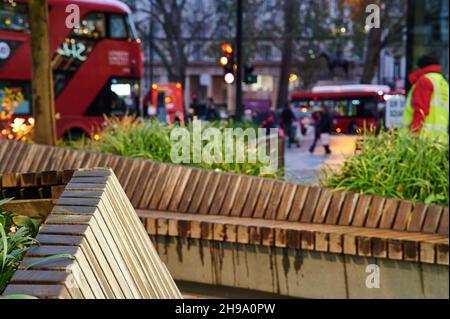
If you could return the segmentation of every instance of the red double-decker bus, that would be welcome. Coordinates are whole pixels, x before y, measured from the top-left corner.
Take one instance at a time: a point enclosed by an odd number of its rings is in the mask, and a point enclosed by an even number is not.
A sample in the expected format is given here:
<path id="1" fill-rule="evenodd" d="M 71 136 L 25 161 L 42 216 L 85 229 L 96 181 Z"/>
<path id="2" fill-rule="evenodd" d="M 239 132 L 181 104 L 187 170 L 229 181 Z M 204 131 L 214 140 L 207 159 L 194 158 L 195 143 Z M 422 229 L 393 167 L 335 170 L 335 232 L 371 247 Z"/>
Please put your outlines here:
<path id="1" fill-rule="evenodd" d="M 328 86 L 318 86 L 313 88 L 311 92 L 295 92 L 291 94 L 291 104 L 295 109 L 299 109 L 307 117 L 322 107 L 327 107 L 333 114 L 335 133 L 346 133 L 353 134 L 362 132 L 364 128 L 376 128 L 383 124 L 385 117 L 385 112 L 386 102 L 392 95 L 403 95 L 405 92 L 392 92 L 388 86 L 380 85 L 332 85 Z"/>
<path id="2" fill-rule="evenodd" d="M 143 72 L 142 51 L 130 14 L 130 10 L 124 3 L 114 0 L 49 0 L 49 30 L 51 43 L 57 123 L 57 134 L 59 138 L 69 135 L 76 137 L 84 133 L 91 134 L 102 123 L 104 114 L 118 116 L 138 112 L 140 91 L 139 82 Z M 31 56 L 28 6 L 26 0 L 0 0 L 0 112 L 5 92 L 21 92 L 23 99 L 15 111 L 15 116 L 26 117 L 31 116 Z M 70 4 L 78 6 L 80 13 L 80 23 L 73 28 L 67 28 L 66 20 L 71 12 L 67 9 Z"/>

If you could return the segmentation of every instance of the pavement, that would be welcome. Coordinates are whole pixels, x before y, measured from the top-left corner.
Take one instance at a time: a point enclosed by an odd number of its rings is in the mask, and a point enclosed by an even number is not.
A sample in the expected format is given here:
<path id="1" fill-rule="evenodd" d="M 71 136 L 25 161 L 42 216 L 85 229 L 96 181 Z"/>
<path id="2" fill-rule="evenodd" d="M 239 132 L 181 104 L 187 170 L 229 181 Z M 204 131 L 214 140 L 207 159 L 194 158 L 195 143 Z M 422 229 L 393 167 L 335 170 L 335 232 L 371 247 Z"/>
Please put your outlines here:
<path id="1" fill-rule="evenodd" d="M 309 135 L 301 138 L 301 147 L 298 149 L 296 145 L 292 145 L 290 149 L 286 146 L 285 157 L 286 181 L 305 184 L 316 184 L 323 168 L 337 169 L 342 166 L 346 158 L 350 157 L 354 154 L 355 148 L 356 136 L 341 135 L 331 136 L 330 143 L 331 155 L 326 155 L 319 141 L 316 147 L 314 154 L 309 154 L 309 148 L 313 140 L 313 135 Z"/>

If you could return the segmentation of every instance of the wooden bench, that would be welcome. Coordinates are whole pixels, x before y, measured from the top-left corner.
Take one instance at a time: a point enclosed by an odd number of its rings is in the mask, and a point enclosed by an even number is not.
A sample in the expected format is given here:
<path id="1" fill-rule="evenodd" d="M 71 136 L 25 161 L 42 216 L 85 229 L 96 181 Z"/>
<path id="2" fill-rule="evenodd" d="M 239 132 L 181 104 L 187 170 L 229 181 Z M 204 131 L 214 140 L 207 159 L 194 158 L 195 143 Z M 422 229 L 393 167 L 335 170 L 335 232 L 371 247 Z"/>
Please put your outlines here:
<path id="1" fill-rule="evenodd" d="M 45 221 L 37 237 L 40 245 L 30 248 L 3 294 L 25 294 L 45 298 L 181 298 L 180 293 L 166 267 L 161 261 L 134 210 L 112 171 L 107 169 L 77 170 L 70 179 L 69 172 L 47 172 L 36 174 L 15 174 L 20 185 L 2 184 L 2 191 L 20 191 L 28 187 L 36 188 L 45 185 L 58 185 L 67 179 L 68 183 L 49 215 L 44 217 Z M 27 267 L 44 257 L 67 253 L 76 259 L 54 259 L 27 269 Z M 13 180 L 10 174 L 2 177 L 2 181 Z M 34 182 L 22 183 L 25 176 Z M 49 182 L 48 176 L 56 177 Z"/>
<path id="2" fill-rule="evenodd" d="M 103 154 L 0 141 L 0 159 L 2 151 L 11 158 L 11 149 L 16 149 L 24 160 L 20 163 L 0 162 L 0 172 L 8 172 L 14 169 L 24 172 L 45 169 L 59 170 L 98 166 L 106 166 L 112 168 L 150 236 L 199 240 L 316 252 L 341 256 L 353 256 L 405 262 L 418 262 L 429 265 L 448 265 L 448 207 L 418 203 L 414 204 L 410 201 L 364 195 L 318 187 L 287 183 L 282 181 L 230 174 Z"/>
<path id="3" fill-rule="evenodd" d="M 204 225 L 212 224 L 206 215 L 219 216 L 225 221 L 234 218 L 250 218 L 258 220 L 258 226 L 252 226 L 247 231 L 241 230 L 243 241 L 266 236 L 274 239 L 265 239 L 264 243 L 271 243 L 276 246 L 283 246 L 300 236 L 298 248 L 309 248 L 370 256 L 410 260 L 448 265 L 448 207 L 428 206 L 421 203 L 414 205 L 409 201 L 370 196 L 341 191 L 335 192 L 326 188 L 287 183 L 281 181 L 217 172 L 110 155 L 0 140 L 0 172 L 52 170 L 66 171 L 66 176 L 59 177 L 64 183 L 70 175 L 71 170 L 86 167 L 106 166 L 113 170 L 134 208 L 138 209 L 143 223 L 148 224 L 146 220 L 156 220 L 162 225 L 169 222 L 164 213 L 185 213 L 182 225 L 194 218 L 192 234 L 198 233 L 198 214 L 205 216 Z M 36 175 L 23 175 L 19 178 L 13 174 L 3 174 L 2 181 L 3 186 L 33 183 Z M 312 229 L 296 231 L 281 227 L 274 227 L 275 221 L 291 222 Z M 170 222 L 173 235 L 179 227 L 177 218 Z M 41 185 L 47 182 L 54 173 L 43 173 Z M 208 226 L 204 226 L 203 235 L 212 239 L 212 232 L 208 232 Z M 226 235 L 219 235 L 220 226 L 215 226 L 218 239 Z M 351 229 L 359 230 L 357 234 L 352 235 Z M 272 236 L 270 229 L 277 234 Z"/>

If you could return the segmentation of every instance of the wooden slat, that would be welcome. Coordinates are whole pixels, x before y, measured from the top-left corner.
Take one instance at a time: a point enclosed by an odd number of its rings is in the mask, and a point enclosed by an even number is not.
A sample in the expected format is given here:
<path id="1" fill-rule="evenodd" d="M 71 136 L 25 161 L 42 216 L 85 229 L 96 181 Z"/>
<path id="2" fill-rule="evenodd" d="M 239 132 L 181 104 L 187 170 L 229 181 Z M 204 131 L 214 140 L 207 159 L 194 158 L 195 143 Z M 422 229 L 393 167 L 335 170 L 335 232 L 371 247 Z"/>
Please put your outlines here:
<path id="1" fill-rule="evenodd" d="M 332 196 L 332 191 L 327 188 L 323 188 L 321 192 L 314 214 L 313 222 L 319 224 L 323 224 L 325 221 L 331 200 Z"/>
<path id="2" fill-rule="evenodd" d="M 365 227 L 373 228 L 377 228 L 379 224 L 385 202 L 385 198 L 377 196 L 374 196 L 371 203 L 369 210 L 369 211 L 365 225 Z"/>
<path id="3" fill-rule="evenodd" d="M 230 216 L 232 212 L 233 207 L 237 198 L 241 184 L 242 178 L 240 175 L 232 175 L 229 182 L 228 191 L 226 192 L 221 211 L 220 215 L 225 216 Z"/>
<path id="4" fill-rule="evenodd" d="M 282 197 L 285 189 L 285 183 L 284 183 L 280 181 L 275 181 L 277 182 L 274 182 L 273 188 L 271 196 L 267 205 L 267 208 L 264 217 L 266 219 L 276 219 L 277 215 L 278 210 L 279 212 L 279 207 L 281 204 Z"/>
<path id="5" fill-rule="evenodd" d="M 437 230 L 440 222 L 441 215 L 443 210 L 441 206 L 434 205 L 430 205 L 427 209 L 425 218 L 422 230 L 422 232 L 427 233 L 436 233 Z"/>
<path id="6" fill-rule="evenodd" d="M 312 222 L 312 221 L 317 204 L 318 201 L 320 196 L 321 188 L 319 187 L 314 186 L 310 187 L 306 201 L 300 217 L 301 222 Z"/>
<path id="7" fill-rule="evenodd" d="M 192 200 L 189 207 L 188 212 L 194 213 L 198 213 L 202 200 L 205 195 L 207 191 L 207 187 L 212 174 L 212 173 L 213 172 L 204 170 L 200 172 L 199 179 L 197 186 L 193 195 Z"/>
<path id="8" fill-rule="evenodd" d="M 212 187 L 208 189 L 208 193 L 209 192 L 213 194 L 212 201 L 206 206 L 205 213 L 217 215 L 223 215 L 222 210 L 225 198 L 228 192 L 231 185 L 230 184 L 231 176 L 228 174 L 214 174 L 210 177 L 215 181 L 216 188 Z"/>
<path id="9" fill-rule="evenodd" d="M 190 188 L 189 182 L 192 181 L 191 174 L 192 176 L 192 169 L 190 168 L 185 168 L 187 169 L 183 169 L 181 176 L 178 180 L 177 184 L 172 197 L 169 204 L 168 210 L 173 211 L 177 211 L 181 201 L 184 193 L 189 186 Z"/>
<path id="10" fill-rule="evenodd" d="M 36 148 L 30 147 L 26 147 L 24 152 L 21 157 L 20 161 L 17 161 L 16 166 L 13 168 L 15 172 L 34 172 L 29 169 L 35 159 L 37 152 Z"/>
<path id="11" fill-rule="evenodd" d="M 37 173 L 21 173 L 19 177 L 20 186 L 23 187 L 35 187 L 40 186 L 41 182 L 41 175 Z"/>
<path id="12" fill-rule="evenodd" d="M 0 176 L 2 172 L 3 174 L 2 168 L 4 164 L 7 152 L 8 152 L 9 142 L 6 142 L 8 141 L 4 139 L 0 139 Z"/>
<path id="13" fill-rule="evenodd" d="M 449 233 L 449 208 L 447 207 L 445 207 L 441 216 L 438 232 L 440 234 L 448 235 Z"/>
<path id="14" fill-rule="evenodd" d="M 12 147 L 10 156 L 8 157 L 4 160 L 5 164 L 6 164 L 2 170 L 4 172 L 8 173 L 15 172 L 14 167 L 16 163 L 19 159 L 22 154 L 23 149 L 26 147 L 25 143 L 17 143 Z"/>
<path id="15" fill-rule="evenodd" d="M 164 189 L 158 208 L 160 210 L 168 210 L 172 197 L 174 196 L 176 187 L 178 183 L 179 179 L 181 179 L 183 174 L 182 172 L 182 168 L 180 167 L 174 166 L 172 168 Z"/>
<path id="16" fill-rule="evenodd" d="M 271 196 L 274 184 L 273 180 L 264 179 L 263 182 L 256 204 L 252 217 L 257 218 L 264 218 L 266 210 L 268 206 Z"/>
<path id="17" fill-rule="evenodd" d="M 134 192 L 126 195 L 129 196 L 130 200 L 133 205 L 133 207 L 140 208 L 141 208 L 139 205 L 141 200 L 144 195 L 144 191 L 147 185 L 147 181 L 148 181 L 152 173 L 152 170 L 154 163 L 150 162 L 145 162 L 144 166 L 143 166 L 141 174 L 138 179 Z"/>
<path id="18" fill-rule="evenodd" d="M 338 224 L 341 225 L 351 225 L 354 217 L 355 209 L 356 209 L 359 198 L 359 194 L 351 192 L 350 192 L 346 194 Z"/>
<path id="19" fill-rule="evenodd" d="M 160 202 L 163 196 L 168 194 L 165 194 L 165 188 L 171 177 L 172 173 L 175 169 L 175 167 L 174 166 L 164 165 L 164 168 L 161 168 L 161 172 L 158 176 L 157 180 L 155 181 L 154 188 L 155 188 L 152 194 L 152 196 L 149 204 L 147 207 L 150 209 L 157 209 Z"/>
<path id="20" fill-rule="evenodd" d="M 5 139 L 0 139 L 0 143 L 4 143 L 5 147 L 3 151 L 0 163 L 0 174 L 5 173 L 6 173 L 6 170 L 5 169 L 7 164 L 8 164 L 10 156 L 12 155 L 12 149 L 17 146 L 9 141 L 3 140 Z"/>
<path id="21" fill-rule="evenodd" d="M 252 179 L 252 183 L 248 193 L 248 195 L 244 203 L 242 212 L 241 216 L 244 217 L 251 217 L 254 213 L 255 208 L 263 185 L 263 179 Z"/>
<path id="22" fill-rule="evenodd" d="M 152 200 L 154 204 L 157 199 L 155 198 L 160 198 L 162 189 L 157 187 L 163 183 L 167 173 L 168 165 L 153 165 L 152 168 L 152 173 L 149 178 L 144 184 L 145 188 L 143 190 L 143 195 L 138 206 L 144 208 L 148 208 L 152 206 Z"/>
<path id="23" fill-rule="evenodd" d="M 2 180 L 1 180 L 3 189 L 4 188 L 8 188 L 15 187 L 19 186 L 19 177 L 17 173 L 7 173 L 2 175 Z"/>
<path id="24" fill-rule="evenodd" d="M 407 229 L 407 225 L 409 220 L 412 213 L 412 203 L 409 201 L 401 200 L 399 206 L 393 227 L 394 230 L 397 230 L 402 231 Z"/>
<path id="25" fill-rule="evenodd" d="M 382 215 L 379 228 L 384 229 L 391 229 L 393 226 L 399 204 L 400 201 L 395 199 L 387 199 L 384 206 Z"/>
<path id="26" fill-rule="evenodd" d="M 333 224 L 333 225 L 337 224 L 345 197 L 346 193 L 342 191 L 335 191 L 333 193 L 331 201 L 325 221 L 326 224 Z"/>
<path id="27" fill-rule="evenodd" d="M 284 221 L 288 219 L 290 211 L 291 211 L 294 200 L 294 196 L 295 196 L 297 190 L 297 186 L 294 184 L 286 183 L 286 185 L 282 194 L 282 196 L 278 210 L 276 214 L 276 219 L 279 220 L 284 220 Z"/>
<path id="28" fill-rule="evenodd" d="M 127 196 L 130 200 L 132 199 L 134 194 L 136 193 L 140 193 L 141 189 L 140 191 L 141 184 L 139 184 L 140 178 L 143 175 L 145 175 L 144 169 L 147 168 L 144 161 L 138 161 L 134 169 L 130 170 L 130 177 L 129 181 L 127 185 L 122 185 L 122 186 L 125 191 Z M 100 167 L 105 167 L 104 164 L 100 164 L 103 165 Z M 105 159 L 106 161 L 106 156 Z"/>
<path id="29" fill-rule="evenodd" d="M 197 186 L 200 179 L 200 171 L 198 170 L 193 170 L 191 174 L 191 177 L 189 183 L 188 183 L 181 199 L 181 201 L 178 209 L 183 212 L 187 212 L 189 207 L 191 203 Z"/>
<path id="30" fill-rule="evenodd" d="M 288 218 L 289 221 L 299 221 L 300 219 L 301 214 L 304 208 L 307 196 L 309 191 L 309 186 L 299 185 L 298 184 L 292 205 L 291 211 L 290 212 Z"/>
<path id="31" fill-rule="evenodd" d="M 358 227 L 362 227 L 365 224 L 369 209 L 372 200 L 372 196 L 366 195 L 361 195 L 359 199 L 358 204 L 355 211 L 354 217 L 352 222 L 352 226 Z"/>
<path id="32" fill-rule="evenodd" d="M 54 285 L 17 285 L 13 284 L 8 286 L 4 293 L 6 295 L 15 295 L 22 294 L 31 296 L 35 296 L 39 298 L 48 299 L 63 299 L 70 298 L 70 295 L 67 290 L 65 286 L 53 284 Z"/>
<path id="33" fill-rule="evenodd" d="M 208 184 L 205 189 L 205 193 L 203 198 L 200 203 L 200 207 L 199 208 L 198 213 L 203 214 L 207 214 L 210 210 L 212 214 L 218 215 L 220 209 L 221 203 L 216 203 L 215 202 L 216 191 L 217 192 L 226 185 L 227 177 L 212 173 L 209 179 Z M 211 210 L 212 204 L 216 204 L 215 209 Z M 222 185 L 219 187 L 219 183 Z"/>
<path id="34" fill-rule="evenodd" d="M 159 174 L 163 174 L 165 172 L 163 171 L 164 165 L 162 168 L 160 165 L 154 164 L 149 168 L 151 171 L 143 185 L 142 192 L 142 196 L 139 202 L 138 207 L 141 208 L 146 208 L 149 206 L 153 193 L 156 189 L 155 184 L 157 180 Z M 118 165 L 120 166 L 121 164 L 120 159 Z"/>
<path id="35" fill-rule="evenodd" d="M 411 232 L 419 232 L 422 228 L 423 223 L 425 218 L 425 214 L 427 207 L 422 203 L 417 203 L 414 208 L 407 230 Z"/>
<path id="36" fill-rule="evenodd" d="M 243 176 L 242 175 L 240 184 L 236 198 L 232 207 L 231 213 L 230 216 L 241 216 L 242 213 L 244 209 L 250 190 L 253 186 L 252 183 L 255 179 L 252 178 L 248 176 Z"/>

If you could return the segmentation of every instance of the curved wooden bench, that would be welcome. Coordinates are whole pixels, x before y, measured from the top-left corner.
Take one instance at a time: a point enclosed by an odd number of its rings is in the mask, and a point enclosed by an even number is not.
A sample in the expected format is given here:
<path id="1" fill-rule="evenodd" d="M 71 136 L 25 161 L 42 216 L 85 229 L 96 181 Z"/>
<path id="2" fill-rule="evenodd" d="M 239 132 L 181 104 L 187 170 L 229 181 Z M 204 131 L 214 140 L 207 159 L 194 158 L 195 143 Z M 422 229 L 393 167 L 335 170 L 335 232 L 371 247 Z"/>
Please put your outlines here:
<path id="1" fill-rule="evenodd" d="M 158 237 L 203 240 L 221 243 L 232 243 L 333 254 L 337 256 L 353 256 L 411 263 L 418 262 L 430 265 L 448 265 L 448 208 L 435 205 L 428 206 L 420 203 L 340 191 L 334 191 L 316 186 L 308 186 L 249 176 L 230 174 L 116 156 L 19 143 L 0 141 L 0 152 L 6 155 L 0 164 L 0 173 L 15 170 L 26 172 L 45 169 L 60 170 L 94 166 L 107 166 L 113 169 L 132 204 L 136 209 L 149 234 Z M 13 157 L 11 149 L 19 151 L 24 162 L 9 162 Z"/>
<path id="2" fill-rule="evenodd" d="M 357 194 L 352 192 L 334 191 L 316 186 L 308 186 L 248 176 L 223 173 L 104 154 L 92 153 L 68 149 L 0 140 L 0 173 L 8 173 L 12 171 L 26 172 L 44 170 L 66 171 L 66 175 L 70 176 L 70 170 L 86 167 L 106 166 L 113 170 L 134 207 L 139 210 L 143 221 L 150 218 L 146 211 L 189 214 L 185 218 L 188 222 L 190 214 L 259 219 L 262 228 L 273 228 L 273 220 L 306 224 L 321 224 L 322 232 L 299 232 L 310 244 L 304 247 L 327 247 L 342 246 L 343 253 L 427 262 L 448 265 L 448 245 L 441 240 L 449 237 L 449 208 L 435 205 L 427 206 L 421 203 L 414 204 L 409 201 Z M 4 190 L 9 185 L 17 185 L 46 184 L 55 174 L 46 172 L 41 176 L 34 174 L 22 174 L 20 178 L 9 174 L 3 174 L 2 181 Z M 372 238 L 369 242 L 363 235 L 353 236 L 350 232 L 344 236 L 328 233 L 330 226 L 340 226 L 364 228 L 371 234 L 377 229 L 380 238 Z M 419 233 L 431 238 L 428 234 L 435 235 L 437 242 L 423 242 L 423 249 L 415 244 L 410 244 L 409 239 L 420 238 Z M 319 239 L 321 236 L 328 244 L 318 245 L 312 244 L 312 237 Z M 277 232 L 280 239 L 287 237 L 285 229 L 279 228 Z M 67 182 L 67 176 L 59 176 L 60 182 Z M 385 234 L 394 236 L 387 242 Z M 388 254 L 388 242 L 392 247 L 392 252 Z M 56 187 L 52 191 L 58 195 Z M 400 236 L 398 232 L 407 232 Z M 163 218 L 160 223 L 167 221 Z"/>
<path id="3" fill-rule="evenodd" d="M 180 293 L 166 267 L 161 261 L 135 212 L 112 171 L 107 169 L 76 171 L 45 221 L 37 237 L 41 245 L 30 248 L 3 294 L 23 294 L 46 298 L 181 298 Z M 2 190 L 14 190 L 30 187 L 49 186 L 63 182 L 62 178 L 70 173 L 47 172 L 39 174 L 34 174 L 33 183 L 22 183 L 32 174 L 16 174 L 19 186 L 2 187 Z M 59 254 L 71 254 L 75 259 L 61 259 L 51 260 L 28 269 L 26 268 L 42 258 Z M 51 175 L 55 177 L 52 182 L 46 178 Z M 8 177 L 7 180 L 15 180 Z"/>

